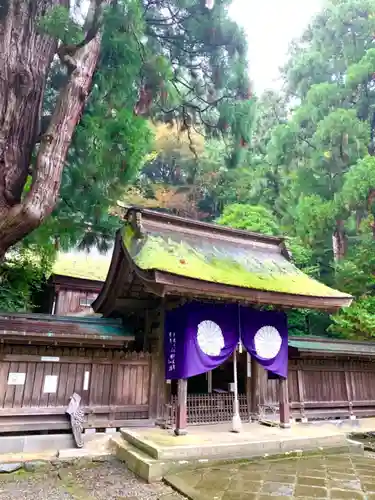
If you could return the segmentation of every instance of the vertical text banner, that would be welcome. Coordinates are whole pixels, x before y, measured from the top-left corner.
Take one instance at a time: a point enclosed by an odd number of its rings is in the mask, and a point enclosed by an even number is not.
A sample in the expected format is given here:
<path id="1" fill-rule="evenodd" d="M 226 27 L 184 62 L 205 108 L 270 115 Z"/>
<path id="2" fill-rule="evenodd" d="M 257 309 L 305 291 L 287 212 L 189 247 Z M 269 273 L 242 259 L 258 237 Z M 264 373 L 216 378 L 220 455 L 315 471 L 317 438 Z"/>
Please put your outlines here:
<path id="1" fill-rule="evenodd" d="M 165 379 L 182 379 L 205 373 L 219 366 L 232 355 L 239 341 L 238 318 L 238 309 L 236 305 L 207 304 L 192 302 L 176 309 L 166 312 L 165 331 Z"/>
<path id="2" fill-rule="evenodd" d="M 286 379 L 288 371 L 288 335 L 287 318 L 285 314 L 281 312 L 271 311 L 260 311 L 244 307 L 240 307 L 240 314 L 241 338 L 242 343 L 250 355 L 258 361 L 264 368 L 272 373 Z"/>

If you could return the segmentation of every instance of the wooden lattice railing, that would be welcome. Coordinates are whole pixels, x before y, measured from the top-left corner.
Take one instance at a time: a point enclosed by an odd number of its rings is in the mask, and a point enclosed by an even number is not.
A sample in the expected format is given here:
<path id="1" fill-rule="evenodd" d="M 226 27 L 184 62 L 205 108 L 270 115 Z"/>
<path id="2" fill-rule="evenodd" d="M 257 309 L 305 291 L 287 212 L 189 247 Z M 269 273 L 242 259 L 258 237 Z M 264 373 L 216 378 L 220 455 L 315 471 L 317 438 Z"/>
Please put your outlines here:
<path id="1" fill-rule="evenodd" d="M 233 414 L 233 401 L 234 397 L 232 393 L 224 394 L 189 394 L 187 398 L 187 414 L 188 424 L 192 425 L 197 424 L 211 424 L 231 421 Z M 239 395 L 240 416 L 243 421 L 250 421 L 250 414 L 245 393 Z M 177 396 L 172 396 L 168 408 L 169 423 L 172 425 L 175 423 L 175 419 L 177 402 Z"/>

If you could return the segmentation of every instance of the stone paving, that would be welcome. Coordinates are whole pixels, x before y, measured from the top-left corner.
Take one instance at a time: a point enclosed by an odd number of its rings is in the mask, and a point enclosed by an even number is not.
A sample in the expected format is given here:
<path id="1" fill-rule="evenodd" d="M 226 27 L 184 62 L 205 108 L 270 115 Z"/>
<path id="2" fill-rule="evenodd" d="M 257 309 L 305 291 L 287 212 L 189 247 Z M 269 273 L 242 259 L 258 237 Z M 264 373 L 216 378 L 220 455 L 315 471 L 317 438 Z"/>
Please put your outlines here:
<path id="1" fill-rule="evenodd" d="M 129 471 L 124 464 L 113 460 L 106 462 L 89 462 L 84 466 L 67 465 L 54 470 L 37 471 L 33 473 L 28 473 L 24 471 L 11 474 L 0 474 L 0 500 L 183 500 L 183 497 L 164 484 L 158 483 L 150 485 L 137 478 L 134 474 Z"/>
<path id="2" fill-rule="evenodd" d="M 338 455 L 324 455 L 285 459 L 276 461 L 266 460 L 251 463 L 247 462 L 227 464 L 215 467 L 181 472 L 166 478 L 173 484 L 178 485 L 181 491 L 188 493 L 193 500 L 256 500 L 297 499 L 375 500 L 375 461 L 373 457 L 357 455 L 342 454 Z"/>

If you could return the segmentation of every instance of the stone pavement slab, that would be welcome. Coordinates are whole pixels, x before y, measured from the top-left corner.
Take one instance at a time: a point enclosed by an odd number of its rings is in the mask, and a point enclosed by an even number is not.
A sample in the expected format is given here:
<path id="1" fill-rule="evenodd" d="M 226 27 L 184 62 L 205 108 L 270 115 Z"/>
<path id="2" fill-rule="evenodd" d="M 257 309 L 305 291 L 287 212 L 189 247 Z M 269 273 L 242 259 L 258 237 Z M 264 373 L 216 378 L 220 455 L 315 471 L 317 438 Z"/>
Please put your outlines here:
<path id="1" fill-rule="evenodd" d="M 371 454 L 360 456 L 347 454 L 333 455 L 322 454 L 318 456 L 300 457 L 278 460 L 264 460 L 256 462 L 229 463 L 214 467 L 206 467 L 193 471 L 181 471 L 166 477 L 166 481 L 193 500 L 268 500 L 277 498 L 284 499 L 300 499 L 375 500 L 375 459 Z M 372 477 L 369 475 L 372 469 Z"/>

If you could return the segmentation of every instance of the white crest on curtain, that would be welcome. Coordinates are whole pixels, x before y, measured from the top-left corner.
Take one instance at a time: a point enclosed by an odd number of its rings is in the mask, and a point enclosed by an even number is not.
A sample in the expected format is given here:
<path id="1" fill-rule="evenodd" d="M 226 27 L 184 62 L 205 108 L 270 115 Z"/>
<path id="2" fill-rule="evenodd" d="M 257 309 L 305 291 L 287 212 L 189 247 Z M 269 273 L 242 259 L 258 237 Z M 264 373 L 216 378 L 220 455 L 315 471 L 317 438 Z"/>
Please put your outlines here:
<path id="1" fill-rule="evenodd" d="M 216 323 L 210 320 L 206 320 L 199 323 L 197 333 L 197 339 L 199 347 L 203 353 L 209 356 L 219 356 L 221 351 L 225 345 L 224 337 L 220 326 Z"/>
<path id="2" fill-rule="evenodd" d="M 266 325 L 260 328 L 256 333 L 254 339 L 254 344 L 256 352 L 258 356 L 264 359 L 272 359 L 276 357 L 280 350 L 282 343 L 282 339 L 278 331 L 275 327 Z"/>

